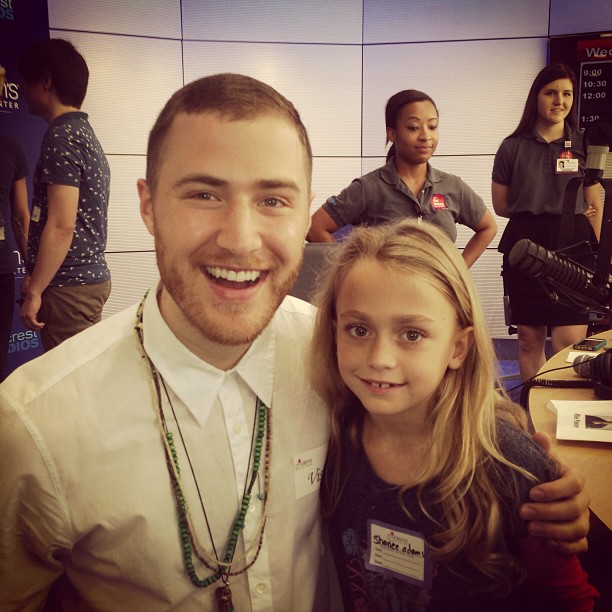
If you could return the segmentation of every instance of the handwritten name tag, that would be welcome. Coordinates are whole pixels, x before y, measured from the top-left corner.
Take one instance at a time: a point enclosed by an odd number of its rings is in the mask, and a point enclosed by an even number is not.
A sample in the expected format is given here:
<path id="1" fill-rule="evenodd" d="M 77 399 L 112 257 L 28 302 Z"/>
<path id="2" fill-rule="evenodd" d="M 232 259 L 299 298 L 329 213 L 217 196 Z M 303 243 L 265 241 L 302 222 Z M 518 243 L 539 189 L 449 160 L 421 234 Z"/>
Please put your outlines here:
<path id="1" fill-rule="evenodd" d="M 370 571 L 391 575 L 402 580 L 427 587 L 431 587 L 431 564 L 428 547 L 422 535 L 416 532 L 373 520 L 368 520 L 368 546 L 366 566 Z"/>
<path id="2" fill-rule="evenodd" d="M 318 492 L 321 482 L 326 455 L 327 445 L 324 445 L 303 453 L 293 458 L 294 473 L 296 496 L 296 500 L 313 492 Z"/>

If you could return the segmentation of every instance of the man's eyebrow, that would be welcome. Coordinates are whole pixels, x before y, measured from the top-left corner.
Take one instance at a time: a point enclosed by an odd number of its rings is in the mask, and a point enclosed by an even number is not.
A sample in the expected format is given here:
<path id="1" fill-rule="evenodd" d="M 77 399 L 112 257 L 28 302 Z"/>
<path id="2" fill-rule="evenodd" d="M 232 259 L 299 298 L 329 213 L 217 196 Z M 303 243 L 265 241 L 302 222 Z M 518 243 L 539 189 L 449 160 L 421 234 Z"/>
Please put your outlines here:
<path id="1" fill-rule="evenodd" d="M 292 180 L 286 179 L 264 179 L 256 182 L 256 186 L 262 189 L 289 189 L 297 191 L 300 190 L 296 182 Z"/>
<path id="2" fill-rule="evenodd" d="M 179 188 L 188 184 L 197 184 L 214 187 L 223 187 L 227 186 L 231 183 L 224 179 L 204 174 L 190 174 L 180 178 L 173 186 Z M 260 189 L 290 189 L 295 191 L 299 191 L 298 185 L 295 181 L 287 179 L 262 179 L 255 182 L 254 186 Z"/>
<path id="3" fill-rule="evenodd" d="M 189 174 L 180 178 L 174 185 L 175 188 L 181 187 L 187 184 L 199 183 L 199 184 L 218 187 L 227 185 L 228 181 L 210 175 L 198 174 Z"/>

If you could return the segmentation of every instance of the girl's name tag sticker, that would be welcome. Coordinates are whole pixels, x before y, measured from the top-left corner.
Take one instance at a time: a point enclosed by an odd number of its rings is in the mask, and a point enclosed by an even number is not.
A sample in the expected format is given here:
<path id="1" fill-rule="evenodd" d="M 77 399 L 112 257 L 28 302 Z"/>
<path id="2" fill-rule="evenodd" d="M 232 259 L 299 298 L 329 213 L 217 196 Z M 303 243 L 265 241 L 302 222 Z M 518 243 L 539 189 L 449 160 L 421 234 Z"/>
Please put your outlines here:
<path id="1" fill-rule="evenodd" d="M 428 588 L 431 588 L 431 576 L 432 572 L 431 563 L 428 547 L 423 536 L 419 533 L 374 520 L 368 520 L 368 545 L 367 556 L 365 566 L 372 571 L 390 575 L 396 578 Z"/>

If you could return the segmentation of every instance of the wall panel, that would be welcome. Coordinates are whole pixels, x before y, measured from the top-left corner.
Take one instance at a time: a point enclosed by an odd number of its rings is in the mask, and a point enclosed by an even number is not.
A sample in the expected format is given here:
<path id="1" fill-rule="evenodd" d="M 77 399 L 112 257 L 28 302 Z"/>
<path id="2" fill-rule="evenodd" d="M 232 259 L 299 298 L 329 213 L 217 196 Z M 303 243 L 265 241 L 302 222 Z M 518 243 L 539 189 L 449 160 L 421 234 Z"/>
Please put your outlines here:
<path id="1" fill-rule="evenodd" d="M 435 101 L 440 113 L 440 140 L 437 151 L 441 155 L 494 154 L 503 138 L 517 126 L 532 80 L 546 61 L 546 39 L 481 41 L 366 46 L 364 50 L 363 146 L 365 155 L 382 155 L 385 133 L 384 110 L 388 97 L 404 89 L 418 89 L 430 95 Z"/>
<path id="2" fill-rule="evenodd" d="M 503 338 L 508 337 L 508 328 L 504 321 L 503 300 L 503 281 L 500 275 L 502 260 L 502 255 L 494 250 L 488 250 L 485 254 L 477 260 L 471 269 L 471 273 L 483 307 L 491 336 L 495 338 Z"/>
<path id="3" fill-rule="evenodd" d="M 364 43 L 415 42 L 517 37 L 541 37 L 548 35 L 548 20 L 549 0 L 450 0 L 364 0 Z"/>
<path id="4" fill-rule="evenodd" d="M 136 35 L 150 37 L 165 37 L 181 39 L 180 0 L 103 0 L 81 0 L 77 2 L 66 0 L 48 0 L 49 24 L 51 29 L 61 29 Z"/>
<path id="5" fill-rule="evenodd" d="M 159 276 L 155 260 L 155 252 L 118 253 L 109 253 L 106 258 L 112 277 L 112 290 L 104 309 L 104 317 L 114 314 L 141 300 L 147 290 L 157 282 Z"/>
<path id="6" fill-rule="evenodd" d="M 361 155 L 361 46 L 292 45 L 238 43 L 214 43 L 185 41 L 184 46 L 184 60 L 185 82 L 189 82 L 199 77 L 220 72 L 238 72 L 264 81 L 277 89 L 295 104 L 309 133 L 314 155 L 327 156 Z"/>
<path id="7" fill-rule="evenodd" d="M 230 41 L 285 42 L 291 43 L 304 42 L 343 43 L 361 44 L 362 36 L 362 0 L 268 0 L 234 0 L 230 2 L 203 2 L 199 0 L 182 0 L 184 38 L 189 40 Z"/>
<path id="8" fill-rule="evenodd" d="M 174 91 L 183 85 L 181 50 L 181 42 L 173 40 L 151 39 L 103 34 L 51 31 L 51 37 L 61 37 L 71 41 L 86 58 L 90 71 L 90 81 L 83 109 L 90 114 L 90 120 L 107 154 L 145 154 L 148 133 L 162 107 Z"/>
<path id="9" fill-rule="evenodd" d="M 314 158 L 313 167 L 313 175 L 312 188 L 314 195 L 314 199 L 311 205 L 311 212 L 313 212 L 321 206 L 327 198 L 338 193 L 356 178 L 362 175 L 362 169 L 361 158 L 357 157 L 349 158 L 319 158 Z"/>
<path id="10" fill-rule="evenodd" d="M 124 156 L 108 155 L 111 171 L 111 194 L 109 206 L 107 251 L 112 253 L 123 252 L 153 250 L 154 242 L 141 218 L 139 210 L 139 201 L 136 184 L 136 179 L 145 176 L 146 156 Z"/>

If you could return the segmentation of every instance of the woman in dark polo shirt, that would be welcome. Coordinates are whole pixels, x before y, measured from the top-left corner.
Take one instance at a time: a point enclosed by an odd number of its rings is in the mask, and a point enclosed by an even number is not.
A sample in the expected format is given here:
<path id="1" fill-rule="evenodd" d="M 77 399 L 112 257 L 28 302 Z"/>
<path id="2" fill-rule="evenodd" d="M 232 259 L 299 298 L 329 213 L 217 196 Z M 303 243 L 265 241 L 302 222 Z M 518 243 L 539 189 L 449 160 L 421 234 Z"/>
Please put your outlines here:
<path id="1" fill-rule="evenodd" d="M 588 315 L 552 301 L 541 283 L 509 265 L 508 258 L 513 246 L 521 239 L 529 239 L 547 249 L 553 250 L 558 248 L 563 203 L 566 186 L 573 177 L 584 176 L 583 134 L 576 129 L 577 120 L 574 102 L 576 79 L 570 68 L 562 64 L 555 64 L 544 68 L 537 76 L 530 90 L 522 117 L 516 130 L 503 141 L 495 157 L 492 176 L 492 200 L 496 214 L 510 219 L 500 242 L 499 249 L 503 254 L 503 273 L 506 291 L 510 299 L 511 323 L 517 326 L 519 343 L 519 366 L 523 380 L 531 379 L 545 362 L 544 347 L 549 327 L 553 349 L 555 353 L 580 339 L 587 333 Z M 597 186 L 579 188 L 571 244 L 596 240 L 601 226 L 601 205 L 600 190 Z"/>
<path id="2" fill-rule="evenodd" d="M 391 142 L 386 165 L 355 180 L 337 196 L 332 196 L 314 213 L 308 239 L 312 242 L 334 242 L 333 232 L 347 225 L 376 225 L 402 218 L 420 218 L 438 225 L 455 241 L 457 236 L 456 223 L 466 225 L 475 232 L 461 253 L 469 267 L 474 263 L 495 236 L 497 228 L 493 215 L 488 211 L 482 199 L 460 178 L 433 168 L 429 163 L 438 143 L 438 109 L 429 95 L 416 90 L 404 90 L 392 96 L 387 103 L 385 113 L 387 142 Z"/>

